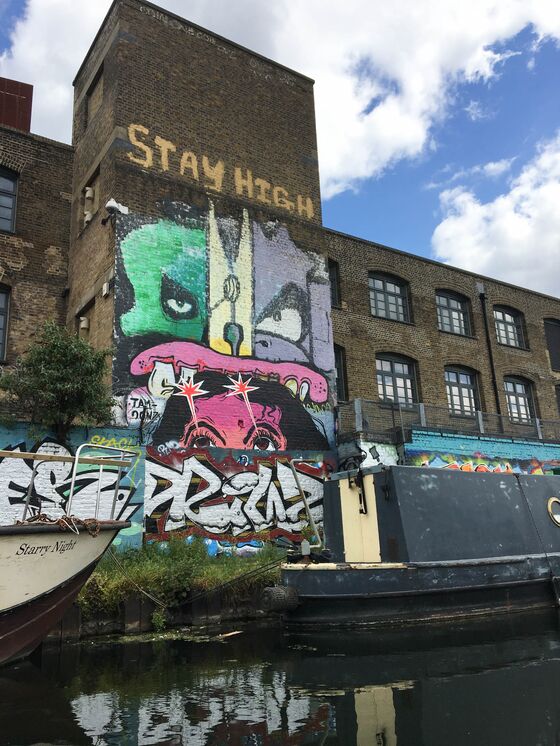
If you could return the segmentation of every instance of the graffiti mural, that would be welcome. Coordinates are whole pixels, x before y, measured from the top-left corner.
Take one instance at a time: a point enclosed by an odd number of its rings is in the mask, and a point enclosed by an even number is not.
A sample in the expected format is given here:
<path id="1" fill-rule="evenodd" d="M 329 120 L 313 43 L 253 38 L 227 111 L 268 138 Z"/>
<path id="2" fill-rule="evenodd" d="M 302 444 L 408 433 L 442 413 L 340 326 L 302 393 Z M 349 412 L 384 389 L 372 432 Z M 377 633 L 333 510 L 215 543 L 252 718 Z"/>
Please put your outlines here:
<path id="1" fill-rule="evenodd" d="M 58 518 L 65 514 L 70 490 L 72 463 L 45 462 L 38 465 L 30 499 L 30 513 L 46 512 L 51 518 Z M 80 467 L 77 475 L 72 506 L 72 515 L 84 518 L 94 516 L 98 489 L 101 495 L 99 515 L 100 519 L 109 519 L 118 473 L 118 468 L 105 467 L 100 475 L 99 468 L 86 465 Z M 10 524 L 21 519 L 35 462 L 3 456 L 0 460 L 0 525 Z M 115 518 L 119 520 L 131 520 L 141 518 L 141 492 L 138 496 L 135 476 L 141 457 L 140 451 L 128 475 L 123 474 L 119 484 Z M 45 437 L 33 445 L 23 441 L 3 446 L 3 451 L 41 453 L 63 456 L 73 455 L 71 451 L 51 438 Z M 139 530 L 138 524 L 135 529 L 123 531 L 117 544 L 127 536 L 137 534 Z"/>
<path id="2" fill-rule="evenodd" d="M 165 205 L 166 219 L 118 216 L 116 279 L 114 389 L 119 396 L 120 424 L 136 430 L 147 449 L 147 480 L 160 484 L 153 474 L 168 473 L 161 480 L 170 484 L 165 490 L 146 489 L 145 517 L 157 516 L 157 531 L 191 530 L 234 537 L 263 532 L 298 534 L 302 520 L 286 465 L 292 453 L 328 454 L 334 439 L 332 399 L 334 368 L 328 275 L 323 257 L 297 248 L 284 225 L 274 222 L 262 224 L 251 220 L 246 209 L 235 215 L 219 215 L 211 203 L 206 211 L 173 202 Z M 226 458 L 218 450 L 248 452 L 248 466 L 242 469 L 236 455 Z M 312 491 L 317 510 L 323 493 L 317 478 Z M 279 452 L 284 454 L 283 462 L 270 458 Z M 274 465 L 266 468 L 263 459 Z"/>
<path id="3" fill-rule="evenodd" d="M 560 460 L 548 462 L 543 462 L 533 458 L 509 460 L 491 458 L 477 452 L 471 456 L 459 456 L 455 454 L 434 454 L 420 453 L 408 458 L 409 465 L 433 468 L 441 468 L 471 472 L 488 473 L 526 474 L 533 475 L 551 473 L 552 468 L 560 468 Z"/>
<path id="4" fill-rule="evenodd" d="M 292 471 L 285 457 L 253 457 L 252 463 L 239 463 L 230 454 L 220 462 L 210 452 L 186 450 L 175 449 L 164 459 L 147 459 L 145 471 L 145 509 L 147 536 L 162 535 L 170 531 L 179 530 L 185 535 L 196 534 L 218 539 L 231 536 L 235 541 L 266 540 L 283 536 L 299 541 L 302 528 L 307 525 L 305 507 Z M 323 463 L 309 464 L 298 464 L 298 476 L 314 520 L 321 523 L 324 470 Z M 247 456 L 241 462 L 249 461 Z"/>

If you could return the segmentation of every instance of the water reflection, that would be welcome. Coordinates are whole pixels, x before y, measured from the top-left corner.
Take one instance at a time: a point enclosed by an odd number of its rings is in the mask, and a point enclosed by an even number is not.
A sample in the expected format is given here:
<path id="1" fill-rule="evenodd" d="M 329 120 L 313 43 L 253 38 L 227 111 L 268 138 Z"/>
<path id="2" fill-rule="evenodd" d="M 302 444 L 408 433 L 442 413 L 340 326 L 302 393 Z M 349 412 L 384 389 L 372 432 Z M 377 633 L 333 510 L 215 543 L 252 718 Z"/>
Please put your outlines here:
<path id="1" fill-rule="evenodd" d="M 465 628 L 443 633 L 380 633 L 287 634 L 278 629 L 246 629 L 241 635 L 199 643 L 172 641 L 67 647 L 63 653 L 43 653 L 40 668 L 27 663 L 0 671 L 0 744 L 27 746 L 32 743 L 113 746 L 160 744 L 193 746 L 230 744 L 242 746 L 336 744 L 347 746 L 459 746 L 463 744 L 556 745 L 560 742 L 560 637 L 552 619 L 525 622 L 509 620 L 505 627 Z"/>

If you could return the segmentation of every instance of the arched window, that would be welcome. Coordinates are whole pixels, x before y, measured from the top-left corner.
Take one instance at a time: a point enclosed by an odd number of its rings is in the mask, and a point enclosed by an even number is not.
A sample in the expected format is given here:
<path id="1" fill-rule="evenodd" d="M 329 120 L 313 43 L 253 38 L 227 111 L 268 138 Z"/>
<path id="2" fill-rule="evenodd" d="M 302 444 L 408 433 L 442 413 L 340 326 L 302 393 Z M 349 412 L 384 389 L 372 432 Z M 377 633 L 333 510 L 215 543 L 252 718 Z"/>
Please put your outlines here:
<path id="1" fill-rule="evenodd" d="M 470 304 L 468 298 L 451 291 L 443 290 L 436 290 L 436 301 L 438 324 L 438 328 L 442 331 L 467 336 L 472 335 L 472 326 L 470 312 Z"/>
<path id="2" fill-rule="evenodd" d="M 414 361 L 408 358 L 396 355 L 381 353 L 376 356 L 376 368 L 378 392 L 381 401 L 411 405 L 418 401 L 416 371 L 416 365 Z"/>
<path id="3" fill-rule="evenodd" d="M 494 315 L 497 341 L 502 344 L 515 347 L 526 348 L 527 344 L 524 332 L 524 327 L 523 314 L 515 309 L 504 306 L 494 306 Z"/>
<path id="4" fill-rule="evenodd" d="M 544 329 L 551 367 L 554 371 L 560 371 L 560 320 L 551 318 L 544 318 Z"/>
<path id="5" fill-rule="evenodd" d="M 13 233 L 15 230 L 15 220 L 17 188 L 18 177 L 17 174 L 7 169 L 0 167 L 0 231 Z"/>
<path id="6" fill-rule="evenodd" d="M 369 272 L 369 281 L 370 308 L 373 316 L 404 322 L 411 322 L 412 318 L 410 302 L 409 286 L 406 281 L 392 275 L 381 273 Z"/>
<path id="7" fill-rule="evenodd" d="M 508 376 L 504 378 L 504 385 L 506 397 L 509 418 L 513 422 L 526 423 L 532 420 L 535 415 L 535 405 L 534 400 L 533 385 L 531 381 L 522 377 L 512 376 Z"/>
<path id="8" fill-rule="evenodd" d="M 468 368 L 456 366 L 449 366 L 445 368 L 445 381 L 448 404 L 450 413 L 454 415 L 469 417 L 475 417 L 476 411 L 480 408 L 478 388 L 477 373 L 473 370 Z"/>

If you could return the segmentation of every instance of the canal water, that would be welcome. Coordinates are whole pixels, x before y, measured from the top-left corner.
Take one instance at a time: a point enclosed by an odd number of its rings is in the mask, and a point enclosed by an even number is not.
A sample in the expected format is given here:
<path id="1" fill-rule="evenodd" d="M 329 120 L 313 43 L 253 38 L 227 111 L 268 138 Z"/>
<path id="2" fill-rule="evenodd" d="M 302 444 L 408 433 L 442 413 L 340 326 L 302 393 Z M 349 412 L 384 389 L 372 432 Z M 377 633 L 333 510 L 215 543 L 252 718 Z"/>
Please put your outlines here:
<path id="1" fill-rule="evenodd" d="M 391 633 L 344 631 L 319 634 L 313 631 L 290 633 L 279 627 L 237 627 L 201 635 L 196 639 L 162 639 L 68 645 L 62 650 L 45 650 L 34 661 L 0 669 L 0 743 L 15 746 L 54 744 L 117 746 L 157 744 L 192 746 L 310 744 L 354 746 L 458 746 L 465 744 L 497 746 L 558 746 L 560 742 L 560 635 L 555 617 L 526 620 L 510 619 L 497 626 L 455 628 L 445 631 Z"/>

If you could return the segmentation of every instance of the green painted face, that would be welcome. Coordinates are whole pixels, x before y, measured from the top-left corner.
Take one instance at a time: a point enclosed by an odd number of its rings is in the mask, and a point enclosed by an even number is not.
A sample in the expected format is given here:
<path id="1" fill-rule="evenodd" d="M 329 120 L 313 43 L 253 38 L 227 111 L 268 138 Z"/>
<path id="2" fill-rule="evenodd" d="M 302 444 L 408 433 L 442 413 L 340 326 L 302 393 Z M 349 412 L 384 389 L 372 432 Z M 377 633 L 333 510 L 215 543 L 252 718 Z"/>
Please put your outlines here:
<path id="1" fill-rule="evenodd" d="M 168 221 L 160 221 L 154 224 L 148 224 L 129 233 L 121 243 L 121 252 L 124 269 L 133 287 L 134 303 L 131 309 L 122 315 L 120 320 L 123 333 L 128 336 L 151 333 L 167 334 L 183 339 L 201 340 L 207 317 L 206 301 L 207 269 L 206 242 L 204 229 L 187 228 Z"/>

